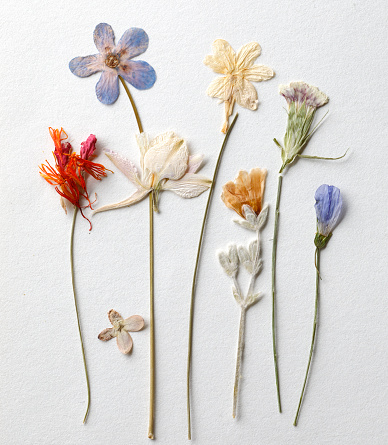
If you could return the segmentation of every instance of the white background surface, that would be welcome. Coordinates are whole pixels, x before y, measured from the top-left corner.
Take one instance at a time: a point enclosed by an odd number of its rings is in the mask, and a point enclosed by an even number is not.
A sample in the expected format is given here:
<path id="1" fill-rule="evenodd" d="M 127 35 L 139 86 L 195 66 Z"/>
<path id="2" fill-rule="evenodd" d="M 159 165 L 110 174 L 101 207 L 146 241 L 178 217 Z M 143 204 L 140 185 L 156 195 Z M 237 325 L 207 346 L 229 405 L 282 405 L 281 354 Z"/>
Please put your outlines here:
<path id="1" fill-rule="evenodd" d="M 95 216 L 91 234 L 85 221 L 78 219 L 75 238 L 78 295 L 92 390 L 91 412 L 86 426 L 81 424 L 86 404 L 86 390 L 71 289 L 68 251 L 71 217 L 61 210 L 57 193 L 38 176 L 38 165 L 51 157 L 52 144 L 46 127 L 65 127 L 75 148 L 92 132 L 98 137 L 98 147 L 116 150 L 138 163 L 138 150 L 135 143 L 136 124 L 124 91 L 112 107 L 100 104 L 93 91 L 99 75 L 81 79 L 70 74 L 68 63 L 74 56 L 95 54 L 92 33 L 99 21 L 111 24 L 118 40 L 128 27 L 143 27 L 151 37 L 148 51 L 141 57 L 155 67 L 158 79 L 151 91 L 132 90 L 146 129 L 152 136 L 171 128 L 187 139 L 193 152 L 206 154 L 203 173 L 211 177 L 222 138 L 223 107 L 204 93 L 215 74 L 202 63 L 215 38 L 225 38 L 236 49 L 254 39 L 263 47 L 258 63 L 273 67 L 276 78 L 256 85 L 260 103 L 257 112 L 242 109 L 224 156 L 207 229 L 197 289 L 193 367 L 193 439 L 196 444 L 388 444 L 387 409 L 387 295 L 388 245 L 387 174 L 386 1 L 284 1 L 134 1 L 68 0 L 9 2 L 1 18 L 1 224 L 1 284 L 0 442 L 6 444 L 147 444 L 148 402 L 149 328 L 134 334 L 133 355 L 121 356 L 114 342 L 99 342 L 96 335 L 109 324 L 106 313 L 113 307 L 126 317 L 138 312 L 148 321 L 148 203 Z M 155 433 L 159 444 L 186 444 L 185 379 L 190 288 L 199 233 L 207 195 L 188 201 L 167 192 L 161 196 L 161 213 L 155 217 L 155 278 L 157 381 Z M 233 213 L 219 200 L 221 185 L 234 178 L 239 168 L 248 169 L 259 166 L 269 170 L 265 199 L 271 206 L 271 215 L 262 237 L 264 268 L 256 284 L 266 297 L 249 311 L 238 420 L 232 420 L 232 394 L 239 311 L 215 256 L 216 249 L 227 247 L 229 241 L 248 243 L 252 235 L 232 223 Z M 279 153 L 271 138 L 283 138 L 286 120 L 285 101 L 277 93 L 278 84 L 301 79 L 318 86 L 330 96 L 329 116 L 304 153 L 336 157 L 350 147 L 347 158 L 337 162 L 299 160 L 287 173 L 283 181 L 278 254 L 278 342 L 283 414 L 277 412 L 271 345 L 271 243 Z M 322 270 L 320 320 L 316 352 L 298 428 L 292 426 L 306 365 L 312 326 L 315 277 L 313 240 L 315 232 L 314 191 L 323 182 L 341 187 L 347 213 L 321 257 Z M 99 184 L 89 182 L 101 205 L 125 199 L 134 188 L 119 171 Z M 97 160 L 110 167 L 109 161 L 101 154 Z"/>

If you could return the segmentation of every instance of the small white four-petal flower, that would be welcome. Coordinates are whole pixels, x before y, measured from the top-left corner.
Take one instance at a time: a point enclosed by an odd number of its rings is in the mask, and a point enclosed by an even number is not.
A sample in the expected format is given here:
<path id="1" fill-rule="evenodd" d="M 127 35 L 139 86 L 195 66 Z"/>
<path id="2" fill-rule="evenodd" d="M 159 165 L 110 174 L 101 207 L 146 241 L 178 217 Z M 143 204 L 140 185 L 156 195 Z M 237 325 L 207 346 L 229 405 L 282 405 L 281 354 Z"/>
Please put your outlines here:
<path id="1" fill-rule="evenodd" d="M 98 335 L 98 339 L 104 341 L 108 341 L 116 337 L 117 344 L 119 349 L 123 354 L 127 354 L 132 350 L 133 342 L 129 332 L 135 332 L 141 330 L 144 326 L 144 319 L 138 315 L 134 315 L 126 319 L 125 319 L 115 310 L 111 309 L 108 313 L 109 319 L 113 326 L 114 327 L 105 329 Z"/>

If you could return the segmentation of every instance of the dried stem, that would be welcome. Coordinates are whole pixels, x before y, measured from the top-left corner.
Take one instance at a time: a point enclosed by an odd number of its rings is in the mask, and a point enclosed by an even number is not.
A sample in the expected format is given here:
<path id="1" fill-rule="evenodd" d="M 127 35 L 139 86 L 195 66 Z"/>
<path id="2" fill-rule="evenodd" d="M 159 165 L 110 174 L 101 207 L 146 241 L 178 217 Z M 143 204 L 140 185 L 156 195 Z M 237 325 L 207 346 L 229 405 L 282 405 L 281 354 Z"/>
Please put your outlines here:
<path id="1" fill-rule="evenodd" d="M 136 119 L 140 134 L 141 133 L 143 133 L 143 129 L 139 114 L 136 106 L 132 96 L 124 80 L 121 76 L 118 76 L 127 94 L 132 106 Z"/>
<path id="2" fill-rule="evenodd" d="M 70 243 L 70 256 L 71 274 L 73 294 L 76 313 L 77 319 L 78 328 L 80 340 L 83 359 L 87 388 L 87 393 L 88 395 L 86 412 L 84 418 L 83 423 L 85 423 L 87 419 L 89 413 L 90 403 L 90 387 L 87 366 L 85 353 L 84 349 L 82 333 L 79 315 L 75 285 L 74 262 L 74 233 L 76 218 L 78 212 L 78 208 L 74 205 L 73 222 L 72 220 Z"/>
<path id="3" fill-rule="evenodd" d="M 153 192 L 149 196 L 149 219 L 150 227 L 149 225 L 150 257 L 150 397 L 149 420 L 148 438 L 154 439 L 154 419 L 155 397 L 155 340 L 154 317 L 154 258 L 153 219 Z"/>
<path id="4" fill-rule="evenodd" d="M 236 416 L 236 412 L 238 395 L 239 383 L 241 376 L 241 365 L 244 346 L 245 322 L 246 308 L 243 306 L 241 306 L 240 322 L 239 327 L 238 346 L 237 353 L 236 368 L 234 388 L 233 403 L 233 418 L 237 417 Z"/>
<path id="5" fill-rule="evenodd" d="M 314 319 L 312 339 L 310 351 L 306 373 L 299 402 L 295 418 L 293 425 L 297 427 L 301 407 L 308 378 L 314 347 L 316 337 L 317 323 L 318 314 L 319 292 L 319 288 L 320 274 L 319 270 L 320 266 L 320 249 L 316 248 L 315 254 L 316 270 L 316 289 L 315 304 Z"/>
<path id="6" fill-rule="evenodd" d="M 278 233 L 278 229 L 279 211 L 280 201 L 282 182 L 282 174 L 279 175 L 275 214 L 274 233 L 273 237 L 272 260 L 272 329 L 273 351 L 275 374 L 276 386 L 277 392 L 278 408 L 280 413 L 282 412 L 281 403 L 280 393 L 279 378 L 277 357 L 276 336 L 276 306 L 275 289 L 276 267 L 276 254 Z"/>
<path id="7" fill-rule="evenodd" d="M 233 128 L 238 116 L 237 112 L 224 138 L 222 146 L 220 150 L 215 168 L 206 206 L 199 241 L 193 277 L 190 304 L 189 327 L 188 352 L 187 367 L 187 405 L 188 427 L 188 439 L 191 440 L 191 422 L 190 399 L 190 382 L 191 370 L 192 354 L 193 332 L 194 309 L 194 305 L 196 285 L 197 275 L 205 228 L 216 181 L 223 153 L 227 143 L 227 141 Z"/>
<path id="8" fill-rule="evenodd" d="M 150 266 L 150 396 L 149 417 L 148 438 L 154 439 L 155 398 L 155 337 L 154 314 L 154 224 L 153 220 L 154 206 L 154 191 L 149 196 L 149 234 Z M 127 94 L 132 106 L 140 133 L 144 132 L 137 108 L 130 92 L 123 78 L 120 75 L 119 78 Z"/>

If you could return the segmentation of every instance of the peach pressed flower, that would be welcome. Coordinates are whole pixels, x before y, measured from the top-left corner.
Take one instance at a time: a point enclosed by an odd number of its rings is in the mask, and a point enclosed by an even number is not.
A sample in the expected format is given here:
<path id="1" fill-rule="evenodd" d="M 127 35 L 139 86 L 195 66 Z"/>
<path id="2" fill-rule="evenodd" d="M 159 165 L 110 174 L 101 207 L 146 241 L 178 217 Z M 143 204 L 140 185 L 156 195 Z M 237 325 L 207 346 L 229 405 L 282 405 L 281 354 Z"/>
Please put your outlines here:
<path id="1" fill-rule="evenodd" d="M 113 327 L 105 329 L 98 335 L 98 339 L 104 341 L 108 341 L 115 337 L 116 337 L 117 344 L 120 351 L 124 354 L 128 354 L 132 350 L 133 342 L 129 332 L 133 332 L 140 331 L 144 326 L 144 319 L 138 315 L 134 315 L 126 319 L 125 319 L 115 310 L 111 309 L 108 313 L 108 317 Z"/>
<path id="2" fill-rule="evenodd" d="M 49 184 L 54 185 L 57 192 L 61 197 L 61 205 L 66 210 L 64 199 L 68 200 L 71 204 L 80 209 L 82 216 L 87 219 L 82 212 L 83 208 L 88 207 L 92 210 L 92 204 L 86 186 L 85 175 L 88 174 L 97 180 L 101 180 L 106 174 L 107 169 L 103 165 L 95 163 L 88 159 L 94 155 L 96 139 L 94 135 L 90 135 L 86 141 L 81 144 L 81 154 L 79 155 L 73 152 L 71 144 L 67 142 L 62 142 L 68 137 L 63 128 L 59 129 L 54 129 L 49 127 L 50 134 L 53 140 L 55 147 L 53 154 L 55 161 L 55 168 L 48 161 L 40 166 L 40 174 Z M 81 207 L 80 200 L 82 197 L 86 199 L 87 205 Z"/>
<path id="3" fill-rule="evenodd" d="M 239 171 L 238 175 L 234 181 L 229 181 L 223 186 L 223 190 L 221 198 L 227 207 L 233 210 L 245 219 L 245 215 L 244 206 L 249 206 L 256 215 L 259 215 L 263 206 L 263 197 L 267 172 L 266 169 L 254 168 L 249 173 L 243 170 Z"/>
<path id="4" fill-rule="evenodd" d="M 228 121 L 233 112 L 235 101 L 241 106 L 252 110 L 256 110 L 258 106 L 258 98 L 256 90 L 251 82 L 259 82 L 271 79 L 275 74 L 271 68 L 263 65 L 253 65 L 254 61 L 261 54 L 261 46 L 256 42 L 251 42 L 243 46 L 236 55 L 229 43 L 222 39 L 216 39 L 212 45 L 213 55 L 207 55 L 203 63 L 210 67 L 214 72 L 224 75 L 213 80 L 206 91 L 209 96 L 218 98 L 225 103 L 225 120 L 221 132 L 226 133 L 228 126 Z"/>

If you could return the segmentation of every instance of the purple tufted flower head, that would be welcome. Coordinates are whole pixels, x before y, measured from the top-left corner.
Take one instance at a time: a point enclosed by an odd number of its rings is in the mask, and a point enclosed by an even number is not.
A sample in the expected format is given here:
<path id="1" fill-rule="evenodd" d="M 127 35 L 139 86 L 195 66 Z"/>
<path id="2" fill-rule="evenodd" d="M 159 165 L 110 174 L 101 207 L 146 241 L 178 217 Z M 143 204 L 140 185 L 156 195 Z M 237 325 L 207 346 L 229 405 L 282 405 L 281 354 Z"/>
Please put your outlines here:
<path id="1" fill-rule="evenodd" d="M 286 133 L 284 139 L 284 144 L 283 148 L 275 139 L 276 144 L 281 147 L 281 155 L 283 163 L 280 173 L 285 169 L 287 165 L 293 163 L 315 131 L 317 126 L 310 131 L 317 108 L 326 104 L 329 100 L 327 96 L 316 87 L 308 84 L 299 80 L 298 82 L 291 82 L 287 85 L 279 85 L 279 94 L 283 96 L 286 100 L 288 105 L 288 115 Z"/>
<path id="2" fill-rule="evenodd" d="M 100 79 L 96 85 L 96 94 L 98 99 L 104 104 L 112 104 L 117 100 L 119 93 L 119 75 L 130 84 L 136 88 L 142 90 L 151 88 L 154 84 L 156 80 L 156 74 L 153 68 L 147 62 L 141 61 L 132 61 L 131 59 L 147 51 L 149 39 L 147 33 L 143 30 L 139 28 L 131 28 L 126 30 L 116 46 L 115 43 L 115 38 L 113 30 L 109 24 L 101 23 L 94 29 L 94 42 L 100 54 L 91 55 L 84 57 L 76 57 L 70 61 L 69 66 L 72 73 L 79 77 L 87 77 L 98 72 L 102 72 Z"/>
<path id="3" fill-rule="evenodd" d="M 315 201 L 316 199 L 315 207 L 317 218 L 317 234 L 315 238 L 315 243 L 318 248 L 324 248 L 331 237 L 333 229 L 336 227 L 340 217 L 342 209 L 342 199 L 340 191 L 337 187 L 324 184 L 317 189 L 315 196 Z"/>
<path id="4" fill-rule="evenodd" d="M 295 103 L 296 107 L 300 107 L 304 102 L 307 107 L 318 108 L 326 104 L 329 100 L 327 96 L 316 87 L 308 84 L 302 81 L 292 82 L 288 85 L 279 85 L 279 92 L 286 100 L 288 104 Z"/>

